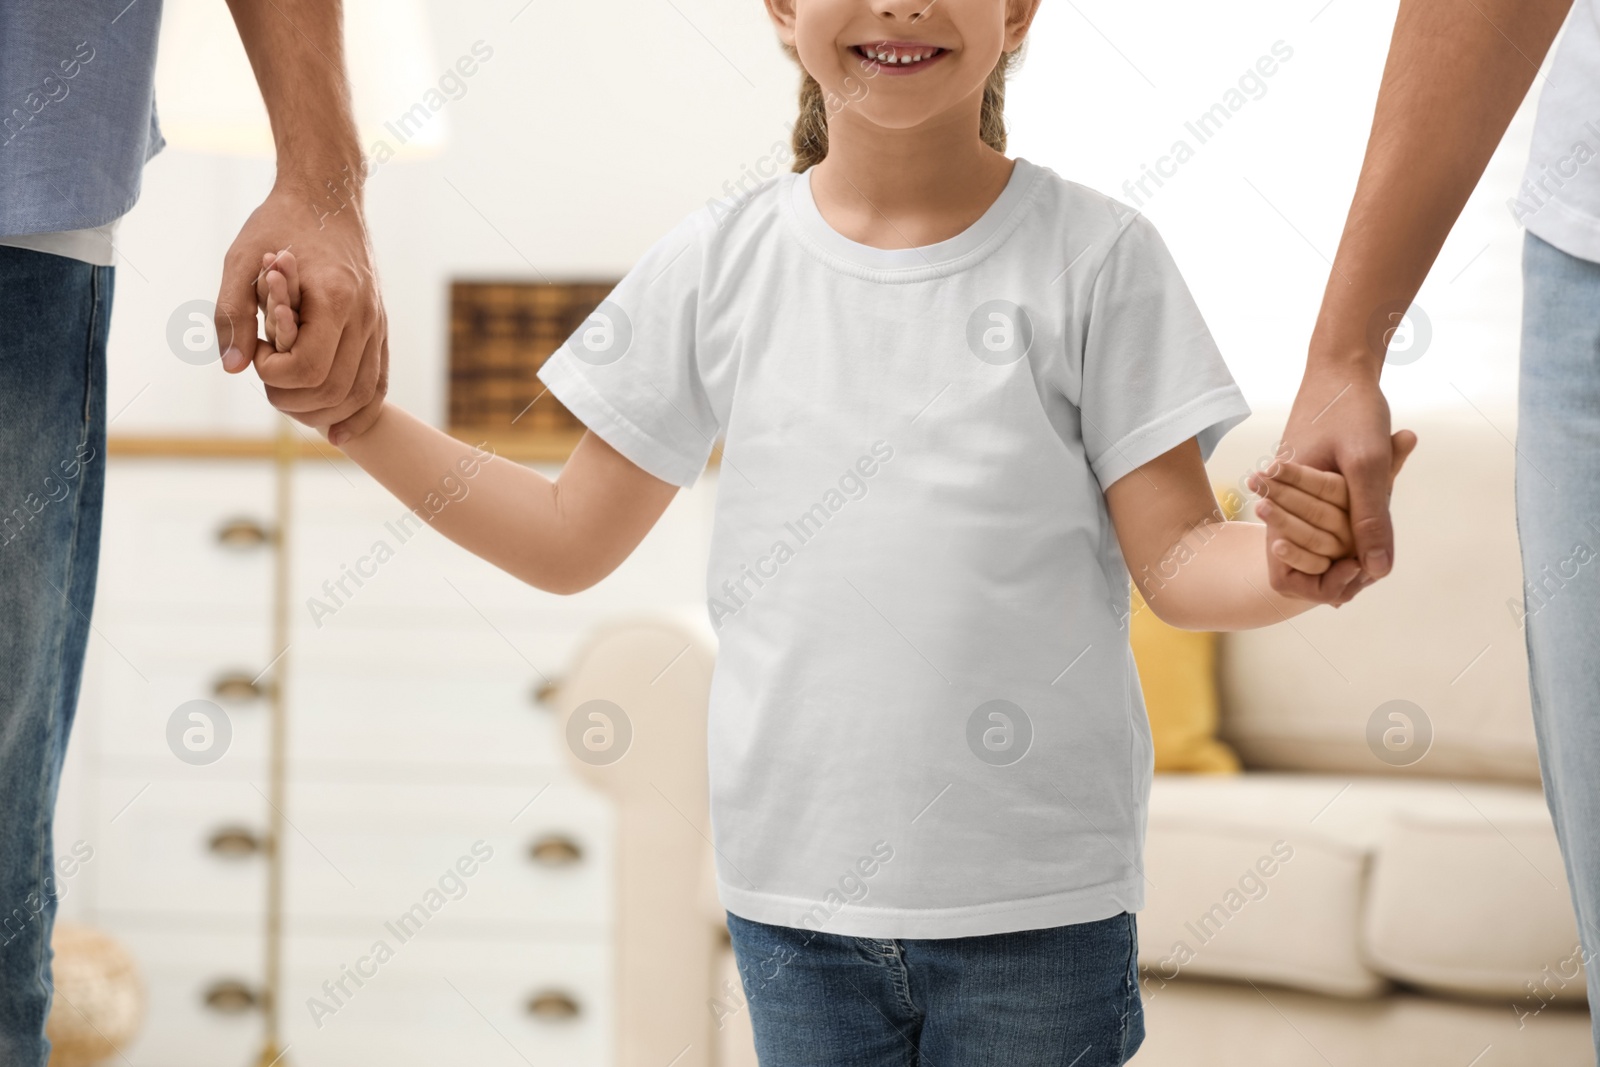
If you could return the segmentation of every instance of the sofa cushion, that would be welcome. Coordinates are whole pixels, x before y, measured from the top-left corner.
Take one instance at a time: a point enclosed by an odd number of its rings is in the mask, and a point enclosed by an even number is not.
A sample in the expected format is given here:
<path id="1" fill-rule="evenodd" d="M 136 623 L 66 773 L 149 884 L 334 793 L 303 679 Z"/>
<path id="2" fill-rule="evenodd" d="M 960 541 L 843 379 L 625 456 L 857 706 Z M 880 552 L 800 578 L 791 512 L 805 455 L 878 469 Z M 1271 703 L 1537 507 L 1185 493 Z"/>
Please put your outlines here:
<path id="1" fill-rule="evenodd" d="M 1418 431 L 1420 443 L 1395 487 L 1396 567 L 1392 574 L 1337 611 L 1321 606 L 1285 624 L 1226 636 L 1219 650 L 1224 719 L 1221 734 L 1251 768 L 1491 779 L 1537 783 L 1538 771 L 1528 694 L 1524 637 L 1518 618 L 1522 589 L 1513 504 L 1513 448 L 1485 419 L 1470 411 L 1396 420 Z M 1213 481 L 1240 486 L 1251 470 L 1270 464 L 1284 420 L 1281 414 L 1260 413 L 1225 437 L 1208 465 Z M 1381 706 L 1393 700 L 1409 701 L 1432 738 L 1413 749 L 1414 761 L 1381 758 L 1368 731 Z"/>
<path id="2" fill-rule="evenodd" d="M 1433 803 L 1398 809 L 1374 857 L 1363 924 L 1363 950 L 1372 967 L 1389 976 L 1432 991 L 1497 998 L 1519 1014 L 1539 1014 L 1547 1003 L 1586 1004 L 1582 955 L 1562 861 L 1543 795 L 1533 790 L 1497 790 L 1463 786 Z"/>
<path id="3" fill-rule="evenodd" d="M 1180 975 L 1260 980 L 1343 997 L 1373 997 L 1386 989 L 1385 979 L 1365 963 L 1359 952 L 1360 913 L 1369 840 L 1348 827 L 1351 816 L 1336 804 L 1312 821 L 1348 781 L 1302 775 L 1249 774 L 1241 776 L 1157 776 L 1152 787 L 1145 855 L 1146 907 L 1139 915 L 1140 957 L 1147 984 L 1171 981 Z"/>
<path id="4" fill-rule="evenodd" d="M 1343 1000 L 1274 988 L 1184 978 L 1153 993 L 1146 989 L 1145 1013 L 1146 1039 L 1133 1062 L 1138 1067 L 1411 1067 L 1570 1067 L 1595 1063 L 1587 1012 L 1551 1008 L 1534 1020 L 1518 1020 L 1500 1003 L 1467 1001 L 1401 993 L 1372 1000 Z"/>
<path id="5" fill-rule="evenodd" d="M 1391 979 L 1445 991 L 1521 998 L 1547 964 L 1569 999 L 1580 995 L 1569 961 L 1577 939 L 1551 826 L 1537 788 L 1492 784 L 1460 785 L 1429 780 L 1251 773 L 1236 777 L 1158 775 L 1153 783 L 1146 850 L 1146 908 L 1139 915 L 1141 955 L 1147 982 L 1169 982 L 1182 974 L 1270 982 L 1336 996 L 1369 997 L 1383 992 Z"/>

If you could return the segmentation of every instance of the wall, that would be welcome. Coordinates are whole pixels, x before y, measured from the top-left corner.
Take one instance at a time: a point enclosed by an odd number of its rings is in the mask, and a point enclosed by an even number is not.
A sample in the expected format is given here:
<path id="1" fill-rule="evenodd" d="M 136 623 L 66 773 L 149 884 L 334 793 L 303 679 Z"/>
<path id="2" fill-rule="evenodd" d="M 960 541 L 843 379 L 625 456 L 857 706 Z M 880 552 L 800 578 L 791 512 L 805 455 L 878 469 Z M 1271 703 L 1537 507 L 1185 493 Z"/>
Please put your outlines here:
<path id="1" fill-rule="evenodd" d="M 393 397 L 433 419 L 444 412 L 447 282 L 453 277 L 575 278 L 617 276 L 654 240 L 787 136 L 796 82 L 756 0 L 618 0 L 604 4 L 430 1 L 438 72 L 482 40 L 494 53 L 440 114 L 451 135 L 442 155 L 379 167 L 369 186 L 369 212 L 390 317 Z M 1316 0 L 1208 5 L 1045 1 L 1008 103 L 1014 151 L 1119 197 L 1183 137 L 1197 150 L 1142 206 L 1163 231 L 1247 394 L 1259 411 L 1281 407 L 1291 396 L 1361 157 L 1395 5 Z M 205 157 L 171 148 L 148 166 L 144 198 L 122 227 L 110 405 L 116 431 L 258 432 L 271 423 L 252 381 L 181 363 L 165 347 L 166 319 L 185 300 L 214 296 L 222 253 L 272 180 L 266 161 Z M 1504 204 L 1519 179 L 1531 104 L 1501 150 L 1419 299 L 1434 324 L 1430 355 L 1385 374 L 1399 414 L 1414 406 L 1478 407 L 1502 427 L 1514 383 L 1520 233 Z M 1205 144 L 1184 130 L 1280 40 L 1292 53 Z M 182 52 L 163 52 L 163 66 L 184 62 Z"/>

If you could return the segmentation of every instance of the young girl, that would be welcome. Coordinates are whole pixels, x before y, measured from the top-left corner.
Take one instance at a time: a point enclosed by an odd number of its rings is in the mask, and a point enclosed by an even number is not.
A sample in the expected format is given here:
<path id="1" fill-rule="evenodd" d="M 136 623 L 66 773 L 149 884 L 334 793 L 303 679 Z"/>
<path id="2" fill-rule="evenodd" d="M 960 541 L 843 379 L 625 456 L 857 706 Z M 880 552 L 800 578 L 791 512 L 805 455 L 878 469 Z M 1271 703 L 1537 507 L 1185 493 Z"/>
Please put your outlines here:
<path id="1" fill-rule="evenodd" d="M 724 439 L 707 604 L 721 643 L 709 705 L 709 761 L 719 885 L 764 1067 L 992 1063 L 1086 1067 L 1124 1063 L 1143 1040 L 1133 913 L 1143 905 L 1142 850 L 1152 745 L 1128 641 L 1129 571 L 1158 616 L 1180 627 L 1226 630 L 1273 624 L 1312 606 L 1271 592 L 1262 526 L 1222 520 L 1201 461 L 1249 411 L 1154 226 L 1125 206 L 1004 151 L 1001 95 L 1039 0 L 765 0 L 780 37 L 805 69 L 795 168 L 736 202 L 700 209 L 654 246 L 539 373 L 550 392 L 589 428 L 557 480 L 498 458 L 481 467 L 473 494 L 435 519 L 443 534 L 537 588 L 576 594 L 613 571 Z M 409 505 L 473 450 L 390 405 L 365 434 L 333 442 Z M 1338 477 L 1300 471 L 1304 491 L 1273 489 L 1280 505 L 1303 518 L 1274 550 L 1300 569 L 1319 573 L 1350 548 Z M 292 257 L 267 255 L 262 292 L 269 332 L 285 348 L 295 335 Z"/>

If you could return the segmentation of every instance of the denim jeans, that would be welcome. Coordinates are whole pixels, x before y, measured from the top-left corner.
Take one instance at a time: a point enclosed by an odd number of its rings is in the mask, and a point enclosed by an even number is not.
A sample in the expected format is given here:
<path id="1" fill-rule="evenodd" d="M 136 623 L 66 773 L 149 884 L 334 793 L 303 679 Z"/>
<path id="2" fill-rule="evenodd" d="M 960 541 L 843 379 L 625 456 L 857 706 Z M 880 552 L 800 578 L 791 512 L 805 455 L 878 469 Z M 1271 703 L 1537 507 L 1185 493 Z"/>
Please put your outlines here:
<path id="1" fill-rule="evenodd" d="M 1529 233 L 1524 242 L 1524 313 L 1517 441 L 1517 516 L 1524 572 L 1524 615 L 1534 719 L 1546 796 L 1562 851 L 1581 936 L 1598 1054 L 1600 1050 L 1600 869 L 1600 264 L 1573 257 Z"/>
<path id="2" fill-rule="evenodd" d="M 1013 933 L 945 939 L 874 939 L 768 925 L 728 914 L 728 923 L 762 1067 L 1111 1067 L 1125 1063 L 1144 1040 L 1143 1015 L 1138 987 L 1136 920 L 1129 912 L 1096 922 Z"/>
<path id="3" fill-rule="evenodd" d="M 77 700 L 96 579 L 104 480 L 105 426 L 104 390 L 106 337 L 112 294 L 113 270 L 49 254 L 0 246 L 0 812 L 0 1063 L 10 1067 L 45 1067 L 49 1049 L 42 1033 L 51 1002 L 49 945 L 58 890 L 52 840 L 52 822 L 61 767 Z"/>

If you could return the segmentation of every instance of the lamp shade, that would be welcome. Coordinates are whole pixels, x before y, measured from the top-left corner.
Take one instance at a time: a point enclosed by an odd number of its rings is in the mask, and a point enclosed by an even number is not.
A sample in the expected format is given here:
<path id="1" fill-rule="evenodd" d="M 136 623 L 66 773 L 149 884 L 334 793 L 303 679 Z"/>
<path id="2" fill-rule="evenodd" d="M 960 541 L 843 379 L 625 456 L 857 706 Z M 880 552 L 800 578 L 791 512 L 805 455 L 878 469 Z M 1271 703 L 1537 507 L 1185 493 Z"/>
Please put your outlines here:
<path id="1" fill-rule="evenodd" d="M 226 4 L 219 0 L 166 0 L 156 76 L 156 97 L 163 134 L 174 148 L 215 154 L 272 157 L 274 148 L 268 117 L 247 58 Z M 441 72 L 433 53 L 423 0 L 344 0 L 345 56 L 362 151 L 375 155 L 375 145 L 385 145 L 384 158 L 413 158 L 438 153 L 448 136 L 448 116 L 431 104 Z M 313 63 L 324 63 L 304 36 L 295 34 L 296 46 L 306 49 Z M 394 135 L 395 124 L 409 115 L 403 139 Z"/>

